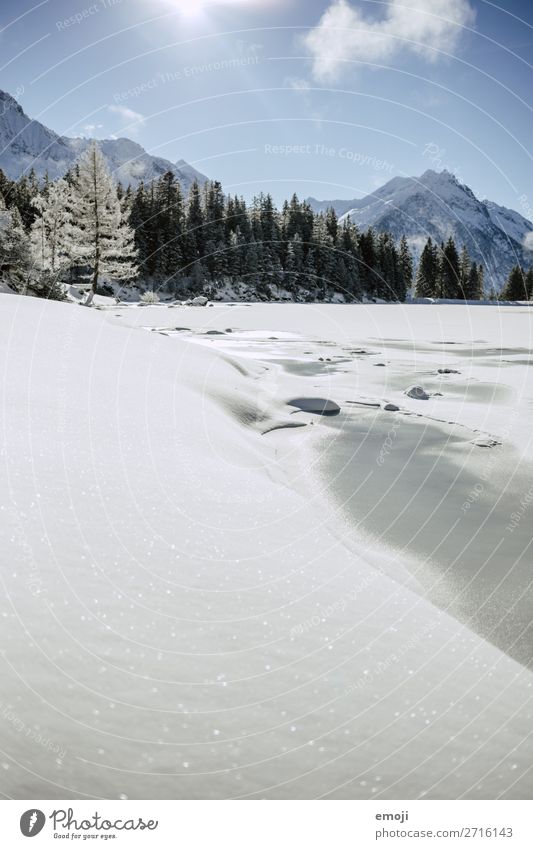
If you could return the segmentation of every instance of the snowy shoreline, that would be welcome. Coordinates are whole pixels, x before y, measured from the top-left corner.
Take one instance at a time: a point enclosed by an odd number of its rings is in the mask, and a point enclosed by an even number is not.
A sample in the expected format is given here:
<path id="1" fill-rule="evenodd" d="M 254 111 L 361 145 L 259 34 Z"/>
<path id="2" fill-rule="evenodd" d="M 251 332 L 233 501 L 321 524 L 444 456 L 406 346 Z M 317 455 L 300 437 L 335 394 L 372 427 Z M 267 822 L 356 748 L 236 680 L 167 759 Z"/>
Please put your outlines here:
<path id="1" fill-rule="evenodd" d="M 467 510 L 469 515 L 492 497 L 500 473 L 511 477 L 510 452 L 518 475 L 528 475 L 531 342 L 527 310 L 486 311 L 450 306 L 421 311 L 406 306 L 240 305 L 170 311 L 157 307 L 94 310 L 14 296 L 2 297 L 3 437 L 2 547 L 10 567 L 1 571 L 5 594 L 2 624 L 4 701 L 17 721 L 6 721 L 4 750 L 12 795 L 21 798 L 107 797 L 152 798 L 530 798 L 532 672 L 426 599 L 428 571 L 416 574 L 418 551 L 402 553 L 413 530 L 407 523 L 399 537 L 353 524 L 357 513 L 339 513 L 340 469 L 348 469 L 347 485 L 365 480 L 364 459 L 391 477 L 400 461 L 398 501 L 413 483 L 409 477 L 432 452 L 472 473 L 470 463 L 486 474 L 486 488 Z M 288 402 L 304 399 L 328 399 L 341 407 L 325 417 Z M 408 456 L 415 431 L 424 436 L 408 476 L 398 457 Z M 37 726 L 51 745 L 38 747 L 20 730 Z M 427 389 L 428 401 L 403 394 L 415 382 Z M 428 507 L 445 533 L 451 516 Z M 450 436 L 438 419 L 456 422 L 462 434 Z M 526 532 L 526 518 L 508 536 L 515 544 Z M 466 491 L 452 501 L 461 516 Z M 347 440 L 363 445 L 362 453 L 346 450 Z M 397 420 L 401 421 L 390 445 L 384 441 Z M 523 485 L 519 479 L 510 493 L 510 505 Z M 482 434 L 492 448 L 473 444 Z M 366 480 L 367 499 L 377 500 Z M 384 401 L 401 409 L 386 411 Z"/>

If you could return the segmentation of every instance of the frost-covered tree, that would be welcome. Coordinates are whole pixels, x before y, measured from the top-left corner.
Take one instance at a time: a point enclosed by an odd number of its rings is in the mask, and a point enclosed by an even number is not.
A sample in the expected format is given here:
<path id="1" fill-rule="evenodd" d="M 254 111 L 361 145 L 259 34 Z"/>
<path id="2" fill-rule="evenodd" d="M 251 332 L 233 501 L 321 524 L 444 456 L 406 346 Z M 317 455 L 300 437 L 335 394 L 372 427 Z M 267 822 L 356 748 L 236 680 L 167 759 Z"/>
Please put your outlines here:
<path id="1" fill-rule="evenodd" d="M 134 245 L 134 234 L 119 200 L 116 187 L 108 171 L 103 156 L 94 141 L 79 159 L 72 186 L 73 238 L 71 247 L 78 265 L 89 267 L 91 274 L 91 291 L 86 302 L 91 303 L 101 277 L 105 276 L 115 280 L 130 280 L 137 275 L 137 268 L 135 264 L 136 252 Z"/>
<path id="2" fill-rule="evenodd" d="M 33 200 L 33 206 L 36 212 L 36 216 L 30 230 L 30 245 L 32 264 L 33 287 L 48 297 L 61 297 L 62 293 L 60 281 L 64 273 L 71 267 L 73 260 L 72 242 L 73 238 L 72 211 L 72 193 L 66 180 L 59 180 L 48 185 L 46 193 L 37 195 Z"/>
<path id="3" fill-rule="evenodd" d="M 3 279 L 18 292 L 26 293 L 29 283 L 29 276 L 31 263 L 30 258 L 29 240 L 23 226 L 18 208 L 6 209 L 4 201 L 0 194 L 0 279 Z"/>

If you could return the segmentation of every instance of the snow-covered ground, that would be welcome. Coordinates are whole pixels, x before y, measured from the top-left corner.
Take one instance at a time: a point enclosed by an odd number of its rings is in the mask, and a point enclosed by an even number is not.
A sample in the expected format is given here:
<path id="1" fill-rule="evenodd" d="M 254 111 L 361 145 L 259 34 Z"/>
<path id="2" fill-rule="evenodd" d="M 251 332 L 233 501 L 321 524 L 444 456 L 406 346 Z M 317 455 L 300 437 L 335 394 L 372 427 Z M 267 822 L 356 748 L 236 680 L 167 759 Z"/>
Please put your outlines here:
<path id="1" fill-rule="evenodd" d="M 531 417 L 533 409 L 531 321 L 528 307 L 269 305 L 218 305 L 210 308 L 110 306 L 101 310 L 0 294 L 0 345 L 2 368 L 0 514 L 3 588 L 0 673 L 1 793 L 11 797 L 246 798 L 530 798 L 533 788 L 531 610 Z M 424 388 L 427 401 L 405 395 L 412 384 Z"/>

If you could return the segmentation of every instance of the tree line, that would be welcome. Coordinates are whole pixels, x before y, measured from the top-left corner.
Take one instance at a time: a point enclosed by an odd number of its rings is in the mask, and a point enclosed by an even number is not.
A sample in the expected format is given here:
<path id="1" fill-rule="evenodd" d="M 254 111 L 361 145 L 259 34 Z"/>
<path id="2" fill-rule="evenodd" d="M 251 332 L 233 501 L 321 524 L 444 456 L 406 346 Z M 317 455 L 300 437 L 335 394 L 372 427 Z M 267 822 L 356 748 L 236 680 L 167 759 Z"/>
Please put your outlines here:
<path id="1" fill-rule="evenodd" d="M 349 299 L 360 299 L 364 294 L 392 301 L 404 301 L 412 282 L 413 261 L 405 238 L 397 246 L 389 234 L 377 234 L 370 230 L 361 234 L 350 221 L 339 222 L 333 208 L 322 214 L 315 214 L 309 204 L 294 195 L 278 212 L 270 195 L 261 193 L 248 205 L 242 197 L 224 195 L 220 182 L 208 181 L 202 188 L 194 182 L 186 199 L 172 172 L 167 172 L 158 181 L 147 186 L 141 184 L 135 192 L 128 188 L 123 197 L 134 229 L 141 277 L 178 295 L 204 287 L 213 297 L 222 283 L 242 283 L 265 299 L 274 298 L 281 288 L 293 295 L 319 301 L 337 291 Z"/>
<path id="2" fill-rule="evenodd" d="M 415 289 L 415 296 L 448 299 L 480 300 L 484 296 L 484 275 L 483 266 L 472 261 L 464 245 L 459 253 L 452 236 L 444 243 L 438 245 L 428 238 L 421 255 L 417 271 Z"/>
<path id="3" fill-rule="evenodd" d="M 134 190 L 114 184 L 98 146 L 93 143 L 63 180 L 39 182 L 34 173 L 12 182 L 0 171 L 0 274 L 15 290 L 60 299 L 66 283 L 89 281 L 92 294 L 111 281 L 122 281 L 125 288 L 139 277 L 145 287 L 178 295 L 202 292 L 214 298 L 223 286 L 240 285 L 266 300 L 279 297 L 280 291 L 297 300 L 321 300 L 339 292 L 349 301 L 365 296 L 403 302 L 412 283 L 413 260 L 405 237 L 397 244 L 388 233 L 359 232 L 351 221 L 339 222 L 333 209 L 316 215 L 308 203 L 295 195 L 278 210 L 269 194 L 261 194 L 248 205 L 242 197 L 225 195 L 219 182 L 193 183 L 187 197 L 172 172 Z"/>
<path id="4" fill-rule="evenodd" d="M 397 242 L 390 233 L 377 233 L 371 228 L 362 232 L 349 220 L 339 221 L 334 209 L 315 214 L 309 204 L 294 195 L 278 211 L 270 194 L 261 193 L 248 204 L 242 197 L 225 195 L 219 182 L 193 183 L 187 196 L 171 171 L 151 183 L 127 188 L 114 184 L 98 146 L 92 143 L 63 180 L 39 182 L 33 172 L 13 182 L 0 171 L 0 275 L 17 290 L 50 297 L 62 297 L 65 282 L 90 281 L 91 294 L 110 281 L 120 281 L 126 289 L 138 277 L 146 288 L 179 296 L 203 293 L 214 299 L 220 291 L 239 286 L 265 300 L 282 296 L 311 301 L 328 299 L 338 292 L 347 300 L 378 298 L 387 301 L 404 301 L 413 284 L 413 257 L 405 236 Z M 452 238 L 439 245 L 428 238 L 421 255 L 414 285 L 415 296 L 454 299 L 481 299 L 484 295 L 483 266 L 470 258 L 465 247 L 459 252 Z M 533 271 L 513 270 L 501 296 L 519 300 L 533 295 Z"/>

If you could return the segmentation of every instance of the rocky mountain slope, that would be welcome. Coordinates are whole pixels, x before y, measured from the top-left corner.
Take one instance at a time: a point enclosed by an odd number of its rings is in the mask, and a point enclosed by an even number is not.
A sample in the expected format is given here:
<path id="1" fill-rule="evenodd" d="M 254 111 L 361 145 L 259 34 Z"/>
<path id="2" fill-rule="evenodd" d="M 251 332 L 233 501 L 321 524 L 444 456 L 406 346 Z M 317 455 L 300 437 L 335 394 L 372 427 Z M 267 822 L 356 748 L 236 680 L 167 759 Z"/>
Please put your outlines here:
<path id="1" fill-rule="evenodd" d="M 61 178 L 89 143 L 89 139 L 60 136 L 39 122 L 29 118 L 20 105 L 12 96 L 0 90 L 0 167 L 9 178 L 16 179 L 33 168 L 38 176 L 43 177 L 47 172 L 50 179 Z M 186 192 L 195 179 L 202 184 L 207 178 L 183 160 L 173 163 L 166 159 L 150 155 L 141 145 L 127 138 L 101 140 L 99 144 L 111 171 L 118 181 L 135 186 L 142 180 L 146 182 L 156 179 L 169 170 L 173 172 Z"/>
<path id="2" fill-rule="evenodd" d="M 472 258 L 484 264 L 486 287 L 500 288 L 511 267 L 517 263 L 527 266 L 533 263 L 533 224 L 516 211 L 499 206 L 491 201 L 478 199 L 469 187 L 459 182 L 454 175 L 445 170 L 439 173 L 428 169 L 421 177 L 394 178 L 368 196 L 354 201 L 309 201 L 317 212 L 330 205 L 343 217 L 349 218 L 361 229 L 372 227 L 377 231 L 388 231 L 399 239 L 404 233 L 417 257 L 429 235 L 438 243 L 452 236 L 459 248 L 465 244 Z"/>

